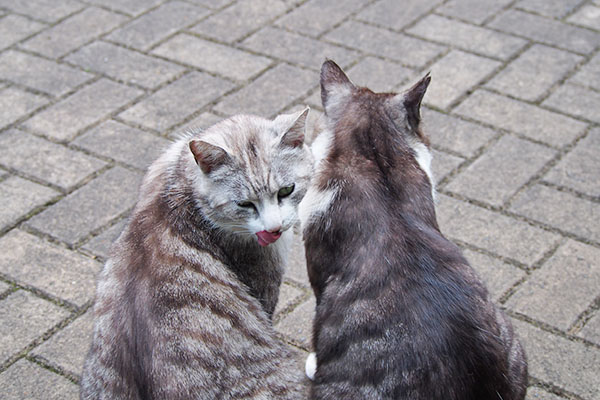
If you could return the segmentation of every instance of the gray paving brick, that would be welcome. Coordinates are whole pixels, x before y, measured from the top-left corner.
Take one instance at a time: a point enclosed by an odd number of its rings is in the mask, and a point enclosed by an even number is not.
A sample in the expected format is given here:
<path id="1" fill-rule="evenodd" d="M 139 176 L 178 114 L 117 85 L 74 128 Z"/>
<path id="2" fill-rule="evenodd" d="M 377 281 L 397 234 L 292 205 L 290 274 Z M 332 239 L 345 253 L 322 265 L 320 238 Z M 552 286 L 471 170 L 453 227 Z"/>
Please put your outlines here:
<path id="1" fill-rule="evenodd" d="M 543 166 L 555 156 L 556 152 L 543 146 L 520 139 L 506 134 L 499 141 L 495 143 L 483 154 L 450 182 L 445 189 L 494 206 L 500 207 L 537 173 L 541 170 Z"/>
<path id="2" fill-rule="evenodd" d="M 205 19 L 193 28 L 192 31 L 224 42 L 234 42 L 242 38 L 251 32 L 259 28 L 268 21 L 285 12 L 290 7 L 284 0 L 255 0 L 253 1 L 239 1 L 224 10 Z"/>
<path id="3" fill-rule="evenodd" d="M 96 256 L 98 256 L 104 259 L 108 259 L 110 255 L 110 249 L 113 243 L 121 233 L 127 224 L 127 219 L 123 219 L 86 243 L 86 244 L 82 246 L 82 249 Z"/>
<path id="4" fill-rule="evenodd" d="M 0 281 L 0 296 L 4 296 L 8 291 L 12 290 L 13 287 L 10 285 L 2 281 Z"/>
<path id="5" fill-rule="evenodd" d="M 464 160 L 463 158 L 440 151 L 432 150 L 432 154 L 433 158 L 432 163 L 432 169 L 434 181 L 438 183 L 442 180 L 449 174 L 459 166 Z"/>
<path id="6" fill-rule="evenodd" d="M 101 79 L 57 103 L 31 118 L 22 125 L 34 132 L 57 140 L 66 141 L 73 139 L 79 131 L 104 118 L 142 94 L 141 90 L 135 89 L 115 83 L 106 79 Z"/>
<path id="7" fill-rule="evenodd" d="M 368 54 L 380 55 L 393 60 L 401 62 L 406 65 L 414 67 L 421 67 L 443 52 L 445 47 L 430 43 L 400 34 L 354 21 L 347 21 L 335 29 L 324 36 L 325 39 L 350 47 L 356 48 Z"/>
<path id="8" fill-rule="evenodd" d="M 600 8 L 592 5 L 586 5 L 568 18 L 567 21 L 572 23 L 586 27 L 591 29 L 600 30 Z"/>
<path id="9" fill-rule="evenodd" d="M 55 22 L 62 18 L 83 8 L 83 4 L 74 0 L 61 0 L 57 1 L 39 0 L 18 1 L 10 0 L 0 0 L 0 7 L 5 8 L 14 12 L 27 15 L 37 19 L 49 22 Z"/>
<path id="10" fill-rule="evenodd" d="M 431 40 L 443 43 L 494 58 L 505 60 L 509 58 L 522 49 L 527 44 L 525 40 L 480 27 L 475 26 L 436 15 L 429 15 L 421 20 L 407 32 Z"/>
<path id="11" fill-rule="evenodd" d="M 571 118 L 502 96 L 479 89 L 453 110 L 455 113 L 509 130 L 535 140 L 560 147 L 570 143 L 582 133 L 587 125 Z"/>
<path id="12" fill-rule="evenodd" d="M 600 181 L 597 176 L 600 176 L 600 143 L 600 129 L 596 128 L 589 132 L 587 136 L 577 143 L 573 150 L 561 159 L 559 163 L 549 171 L 543 179 L 554 184 L 571 188 L 591 196 L 600 196 Z"/>
<path id="13" fill-rule="evenodd" d="M 379 59 L 374 57 L 366 57 L 346 71 L 351 80 L 357 85 L 367 87 L 376 92 L 386 92 L 393 91 L 400 84 L 407 81 L 409 77 L 413 77 L 415 72 L 396 63 Z M 320 105 L 320 91 L 318 91 L 319 103 Z"/>
<path id="14" fill-rule="evenodd" d="M 353 0 L 345 1 L 342 7 L 339 3 L 324 0 L 311 0 L 304 3 L 299 7 L 277 20 L 276 25 L 280 27 L 293 30 L 311 36 L 318 36 L 344 20 L 349 15 L 361 8 L 369 2 L 366 0 Z"/>
<path id="15" fill-rule="evenodd" d="M 586 0 L 562 0 L 558 1 L 538 0 L 520 0 L 515 6 L 521 9 L 534 12 L 548 17 L 559 18 L 563 17 L 585 1 Z"/>
<path id="16" fill-rule="evenodd" d="M 0 129 L 3 128 L 29 113 L 34 111 L 48 102 L 44 97 L 26 92 L 13 87 L 11 87 L 0 90 Z"/>
<path id="17" fill-rule="evenodd" d="M 129 208 L 133 206 L 137 198 L 138 188 L 141 182 L 141 175 L 119 167 L 115 167 L 69 195 L 65 198 L 29 220 L 28 225 L 40 231 L 51 235 L 71 245 L 75 244 L 93 231 L 98 229 L 125 212 Z"/>
<path id="18" fill-rule="evenodd" d="M 189 0 L 189 2 L 200 5 L 208 7 L 212 9 L 220 9 L 231 3 L 232 3 L 236 0 Z M 291 3 L 297 2 L 299 0 L 295 0 Z"/>
<path id="19" fill-rule="evenodd" d="M 525 272 L 509 264 L 503 262 L 496 258 L 469 250 L 465 250 L 464 255 L 475 270 L 479 275 L 486 286 L 493 300 L 497 301 L 511 288 L 526 275 Z"/>
<path id="20" fill-rule="evenodd" d="M 564 78 L 583 58 L 573 54 L 542 45 L 536 44 L 522 54 L 489 82 L 485 86 L 515 97 L 529 101 L 537 101 L 555 84 Z"/>
<path id="21" fill-rule="evenodd" d="M 521 285 L 505 304 L 510 308 L 518 312 L 566 331 L 577 319 L 580 314 L 587 309 L 598 295 L 598 287 L 600 287 L 600 265 L 597 261 L 600 256 L 600 251 L 592 246 L 569 240 L 557 250 L 555 254 L 538 270 L 534 271 L 527 281 Z"/>
<path id="22" fill-rule="evenodd" d="M 80 376 L 82 371 L 85 358 L 91 342 L 93 326 L 93 313 L 91 310 L 79 317 L 62 330 L 56 333 L 49 339 L 31 351 L 31 355 L 76 376 Z"/>
<path id="23" fill-rule="evenodd" d="M 277 318 L 277 316 L 281 311 L 286 309 L 291 306 L 295 303 L 303 296 L 305 292 L 287 283 L 283 283 L 280 288 L 280 290 L 278 302 L 274 312 L 275 318 Z"/>
<path id="24" fill-rule="evenodd" d="M 306 265 L 304 245 L 300 234 L 296 234 L 294 239 L 292 248 L 287 262 L 287 266 L 285 271 L 284 278 L 293 280 L 294 282 L 302 284 L 307 287 L 309 287 L 309 283 Z"/>
<path id="25" fill-rule="evenodd" d="M 103 73 L 113 78 L 129 83 L 137 84 L 149 88 L 153 88 L 173 78 L 184 71 L 184 68 L 168 62 L 151 57 L 111 44 L 103 42 L 93 42 L 93 43 L 68 56 L 65 61 L 78 65 L 87 70 Z"/>
<path id="26" fill-rule="evenodd" d="M 300 304 L 292 311 L 281 318 L 282 319 L 275 324 L 275 329 L 293 341 L 294 343 L 307 350 L 312 348 L 312 329 L 316 303 L 314 296 L 313 295 L 310 299 Z"/>
<path id="27" fill-rule="evenodd" d="M 68 317 L 69 312 L 45 300 L 41 299 L 30 293 L 23 290 L 19 290 L 12 293 L 6 298 L 0 301 L 0 333 L 3 339 L 0 343 L 0 363 L 6 362 L 9 358 L 17 354 L 46 332 L 55 326 L 61 321 Z"/>
<path id="28" fill-rule="evenodd" d="M 202 107 L 218 98 L 234 86 L 229 82 L 200 72 L 192 72 L 156 92 L 119 115 L 121 118 L 162 132 L 183 120 Z"/>
<path id="29" fill-rule="evenodd" d="M 452 0 L 436 8 L 436 12 L 449 16 L 477 24 L 481 24 L 490 17 L 498 12 L 508 5 L 513 0 Z"/>
<path id="30" fill-rule="evenodd" d="M 591 87 L 597 90 L 600 90 L 600 80 L 596 78 L 600 75 L 600 53 L 595 56 L 576 73 L 569 81 L 570 82 L 582 85 Z"/>
<path id="31" fill-rule="evenodd" d="M 171 39 L 156 49 L 152 53 L 198 67 L 207 71 L 223 75 L 223 76 L 239 80 L 245 80 L 257 74 L 266 68 L 273 62 L 266 58 L 248 53 L 237 49 L 212 42 L 189 35 L 185 34 L 180 34 Z"/>
<path id="32" fill-rule="evenodd" d="M 554 234 L 532 226 L 526 223 L 468 203 L 457 200 L 439 193 L 437 209 L 439 224 L 443 233 L 449 238 L 459 240 L 501 256 L 509 258 L 530 266 L 538 260 L 559 242 L 560 237 Z"/>
<path id="33" fill-rule="evenodd" d="M 79 390 L 77 386 L 70 381 L 63 377 L 26 360 L 27 359 L 21 359 L 11 366 L 4 372 L 0 376 L 0 387 L 2 387 L 3 399 L 8 400 L 20 400 L 24 399 L 33 400 L 75 400 L 79 398 Z"/>
<path id="34" fill-rule="evenodd" d="M 0 19 L 0 50 L 6 48 L 23 39 L 39 31 L 45 27 L 45 25 L 41 23 L 33 21 L 22 16 L 10 14 Z M 8 1 L 16 4 L 25 3 L 27 2 L 16 2 L 9 0 L 4 0 L 4 2 Z"/>
<path id="35" fill-rule="evenodd" d="M 170 143 L 170 141 L 152 134 L 142 131 L 111 120 L 105 122 L 76 139 L 73 144 L 89 151 L 130 165 L 140 169 L 146 169 L 167 147 Z"/>
<path id="36" fill-rule="evenodd" d="M 564 400 L 564 398 L 548 392 L 544 390 L 537 387 L 529 387 L 527 391 L 527 396 L 525 400 Z"/>
<path id="37" fill-rule="evenodd" d="M 37 207 L 41 206 L 60 195 L 56 191 L 41 185 L 14 176 L 0 182 L 0 199 L 2 199 L 2 208 L 0 208 L 0 231 L 14 224 Z"/>
<path id="38" fill-rule="evenodd" d="M 600 314 L 596 311 L 595 315 L 588 321 L 583 328 L 577 335 L 581 337 L 596 344 L 600 345 Z"/>
<path id="39" fill-rule="evenodd" d="M 53 143 L 21 131 L 12 130 L 0 135 L 0 164 L 20 171 L 26 174 L 55 185 L 65 190 L 69 190 L 91 174 L 103 167 L 107 163 L 84 154 Z"/>
<path id="40" fill-rule="evenodd" d="M 376 2 L 358 14 L 358 18 L 369 22 L 399 30 L 410 24 L 426 13 L 441 2 L 441 0 L 411 0 L 403 1 L 401 5 L 396 0 L 382 0 L 384 1 Z"/>
<path id="41" fill-rule="evenodd" d="M 600 397 L 600 386 L 597 379 L 600 375 L 600 350 L 551 334 L 524 322 L 513 320 L 513 324 L 523 343 L 528 357 L 528 367 L 530 375 L 545 382 L 551 382 L 556 386 L 576 394 L 587 400 L 591 400 Z"/>
<path id="42" fill-rule="evenodd" d="M 441 113 L 427 108 L 422 108 L 423 120 L 423 131 L 430 137 L 432 144 L 458 153 L 468 158 L 472 157 L 488 142 L 497 134 L 490 129 L 471 122 L 465 121 L 453 116 Z"/>
<path id="43" fill-rule="evenodd" d="M 345 66 L 349 64 L 357 58 L 358 54 L 354 51 L 345 49 L 335 45 L 330 44 L 276 28 L 271 27 L 267 27 L 262 29 L 242 42 L 242 46 L 251 50 L 282 59 L 314 69 L 319 70 L 322 63 L 327 57 L 336 60 L 340 65 Z"/>
<path id="44" fill-rule="evenodd" d="M 154 45 L 163 39 L 184 27 L 192 24 L 200 19 L 209 13 L 207 9 L 178 1 L 162 4 L 160 7 L 145 14 L 113 32 L 106 38 L 138 49 L 147 50 Z"/>
<path id="45" fill-rule="evenodd" d="M 96 5 L 126 13 L 132 15 L 136 16 L 147 10 L 160 4 L 164 0 L 130 0 L 126 1 L 118 0 L 89 0 L 86 2 Z"/>
<path id="46" fill-rule="evenodd" d="M 11 81 L 46 93 L 55 96 L 59 96 L 68 92 L 77 86 L 86 82 L 93 78 L 93 75 L 70 67 L 65 65 L 55 63 L 42 58 L 16 51 L 10 50 L 0 54 L 0 74 L 3 78 Z"/>
<path id="47" fill-rule="evenodd" d="M 79 47 L 94 38 L 113 29 L 126 20 L 124 16 L 94 7 L 89 7 L 81 12 L 70 17 L 49 29 L 45 30 L 27 41 L 22 46 L 23 48 L 53 58 L 58 58 Z"/>
<path id="48" fill-rule="evenodd" d="M 509 10 L 490 23 L 489 26 L 510 33 L 528 38 L 543 43 L 556 46 L 564 49 L 582 53 L 590 53 L 596 48 L 600 42 L 600 34 L 593 32 L 589 30 L 568 25 L 557 21 L 516 10 Z"/>
<path id="49" fill-rule="evenodd" d="M 213 108 L 227 115 L 237 114 L 242 112 L 266 117 L 275 115 L 279 111 L 290 105 L 295 99 L 299 98 L 318 83 L 318 74 L 284 64 L 280 64 L 262 75 L 244 88 L 226 97 Z"/>
<path id="50" fill-rule="evenodd" d="M 170 138 L 174 139 L 178 138 L 181 134 L 190 130 L 194 131 L 207 129 L 209 127 L 222 120 L 223 118 L 211 112 L 203 112 L 198 116 L 171 133 L 169 136 Z"/>
<path id="51" fill-rule="evenodd" d="M 600 227 L 596 221 L 600 221 L 600 205 L 596 203 L 576 197 L 574 195 L 541 185 L 537 185 L 519 194 L 512 203 L 511 210 L 521 215 L 584 238 L 588 238 L 600 243 Z"/>
<path id="52" fill-rule="evenodd" d="M 425 97 L 424 103 L 442 109 L 448 109 L 450 105 L 470 90 L 500 66 L 500 62 L 486 58 L 463 52 L 459 50 L 453 50 L 431 66 L 431 75 L 434 77 L 438 76 L 442 79 L 433 79 Z"/>
<path id="53" fill-rule="evenodd" d="M 557 89 L 551 96 L 542 103 L 544 105 L 571 115 L 584 118 L 600 124 L 600 113 L 597 111 L 600 110 L 600 93 L 589 89 L 573 85 L 565 84 Z"/>

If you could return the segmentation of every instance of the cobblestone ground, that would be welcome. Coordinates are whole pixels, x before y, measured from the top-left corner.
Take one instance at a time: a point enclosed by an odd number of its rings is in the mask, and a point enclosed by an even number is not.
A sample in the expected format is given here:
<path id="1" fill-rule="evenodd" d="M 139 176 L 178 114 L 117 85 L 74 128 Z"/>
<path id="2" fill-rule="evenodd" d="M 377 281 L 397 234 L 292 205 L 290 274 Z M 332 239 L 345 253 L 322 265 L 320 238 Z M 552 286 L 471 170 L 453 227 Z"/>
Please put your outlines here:
<path id="1" fill-rule="evenodd" d="M 531 377 L 528 399 L 600 399 L 600 0 L 351 0 L 340 2 L 324 0 L 177 0 L 0 0 L 0 363 L 0 397 L 4 399 L 74 399 L 91 328 L 90 312 L 97 274 L 137 197 L 136 190 L 145 169 L 176 133 L 190 126 L 205 127 L 224 117 L 241 112 L 271 116 L 309 104 L 313 120 L 321 113 L 317 72 L 326 56 L 337 61 L 355 82 L 379 90 L 401 90 L 429 70 L 434 77 L 425 101 L 424 120 L 432 140 L 439 191 L 438 215 L 443 232 L 461 246 L 498 301 L 509 313 L 527 349 Z M 274 321 L 277 329 L 304 357 L 308 348 L 314 303 L 302 259 L 301 243 L 297 243 Z"/>

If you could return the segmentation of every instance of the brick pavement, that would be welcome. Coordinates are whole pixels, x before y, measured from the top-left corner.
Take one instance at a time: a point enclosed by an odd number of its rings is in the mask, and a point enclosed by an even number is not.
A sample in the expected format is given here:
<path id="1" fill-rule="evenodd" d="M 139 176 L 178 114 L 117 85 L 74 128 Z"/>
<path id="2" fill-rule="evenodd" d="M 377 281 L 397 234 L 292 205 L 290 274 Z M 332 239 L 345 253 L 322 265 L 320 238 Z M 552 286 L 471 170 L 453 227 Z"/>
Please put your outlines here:
<path id="1" fill-rule="evenodd" d="M 340 62 L 355 82 L 379 90 L 400 90 L 429 70 L 434 77 L 425 101 L 425 124 L 432 141 L 439 192 L 438 214 L 442 231 L 459 244 L 488 285 L 493 296 L 511 316 L 527 350 L 531 380 L 528 399 L 600 400 L 600 0 L 349 0 L 341 2 L 322 0 L 34 0 L 24 1 L 0 0 L 0 225 L 0 399 L 77 399 L 77 384 L 89 338 L 95 278 L 136 199 L 136 189 L 146 167 L 178 132 L 192 126 L 204 127 L 240 111 L 270 116 L 308 104 L 313 107 L 312 119 L 319 115 L 318 69 L 326 56 Z M 310 346 L 310 329 L 314 303 L 297 242 L 274 320 L 277 328 L 303 359 Z"/>

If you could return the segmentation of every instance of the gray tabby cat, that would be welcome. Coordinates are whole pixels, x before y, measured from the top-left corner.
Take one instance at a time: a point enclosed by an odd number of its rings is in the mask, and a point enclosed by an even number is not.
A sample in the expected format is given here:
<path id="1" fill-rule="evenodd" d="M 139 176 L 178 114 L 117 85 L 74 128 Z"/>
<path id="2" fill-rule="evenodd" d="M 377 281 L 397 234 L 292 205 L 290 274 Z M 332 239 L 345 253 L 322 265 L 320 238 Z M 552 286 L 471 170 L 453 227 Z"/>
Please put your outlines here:
<path id="1" fill-rule="evenodd" d="M 297 216 L 297 207 L 306 192 L 313 165 L 312 156 L 303 141 L 307 109 L 296 115 L 281 115 L 272 121 L 252 116 L 237 116 L 223 121 L 200 133 L 192 134 L 176 142 L 150 167 L 141 188 L 140 197 L 127 227 L 113 246 L 112 255 L 101 274 L 97 290 L 93 338 L 81 381 L 81 399 L 293 399 L 304 397 L 301 373 L 286 346 L 278 340 L 270 320 L 277 301 L 283 266 Z"/>

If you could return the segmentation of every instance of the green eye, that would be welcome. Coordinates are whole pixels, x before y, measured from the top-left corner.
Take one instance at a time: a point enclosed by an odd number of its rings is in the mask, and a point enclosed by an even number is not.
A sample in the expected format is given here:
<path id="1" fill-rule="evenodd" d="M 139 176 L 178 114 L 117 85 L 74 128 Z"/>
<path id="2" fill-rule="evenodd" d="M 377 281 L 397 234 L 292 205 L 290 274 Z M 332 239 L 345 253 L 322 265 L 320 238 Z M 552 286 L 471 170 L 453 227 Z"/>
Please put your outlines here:
<path id="1" fill-rule="evenodd" d="M 281 188 L 278 192 L 278 198 L 284 198 L 288 196 L 294 191 L 295 186 L 293 183 L 292 185 L 285 187 Z"/>

